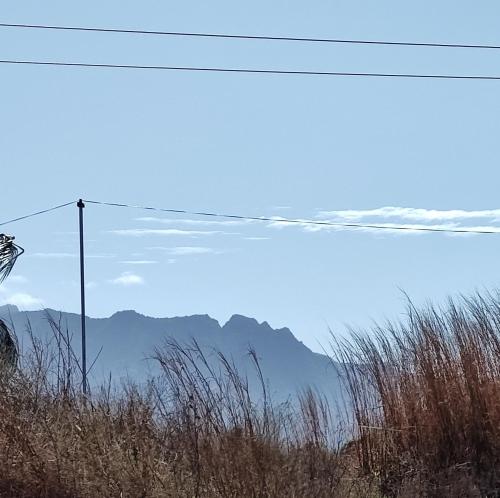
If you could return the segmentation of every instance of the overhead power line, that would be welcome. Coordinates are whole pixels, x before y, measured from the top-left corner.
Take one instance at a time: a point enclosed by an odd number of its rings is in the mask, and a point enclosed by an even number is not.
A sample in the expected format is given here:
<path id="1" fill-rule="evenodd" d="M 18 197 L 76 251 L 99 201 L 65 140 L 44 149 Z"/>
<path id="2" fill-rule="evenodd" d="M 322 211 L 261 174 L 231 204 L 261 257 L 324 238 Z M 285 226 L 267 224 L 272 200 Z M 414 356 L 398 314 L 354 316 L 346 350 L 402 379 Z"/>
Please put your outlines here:
<path id="1" fill-rule="evenodd" d="M 85 203 L 98 205 L 127 208 L 169 213 L 174 214 L 179 214 L 236 220 L 267 222 L 330 227 L 357 228 L 398 231 L 411 231 L 428 232 L 486 234 L 499 234 L 500 232 L 489 230 L 468 229 L 452 228 L 448 229 L 444 228 L 422 227 L 410 227 L 402 225 L 394 225 L 390 226 L 373 224 L 365 224 L 337 222 L 313 220 L 308 220 L 259 216 L 261 217 L 221 213 L 192 211 L 180 209 L 171 209 L 147 206 L 133 205 L 123 203 L 119 203 L 90 200 L 84 200 Z"/>
<path id="2" fill-rule="evenodd" d="M 278 217 L 260 216 L 250 216 L 203 211 L 194 211 L 182 209 L 173 209 L 102 201 L 91 200 L 85 199 L 85 203 L 97 205 L 161 212 L 173 214 L 179 214 L 235 220 L 265 222 L 317 226 L 370 229 L 390 231 L 408 231 L 431 232 L 471 234 L 500 234 L 498 231 L 483 229 L 440 228 L 419 226 L 417 227 L 411 227 L 403 225 L 392 225 L 390 226 L 384 225 L 336 222 L 304 219 L 294 219 Z M 0 222 L 0 226 L 2 226 L 60 209 L 76 203 L 78 201 L 71 201 L 66 203 L 38 211 L 2 222 Z"/>
<path id="3" fill-rule="evenodd" d="M 240 68 L 204 67 L 180 66 L 148 65 L 113 64 L 103 63 L 89 63 L 29 60 L 0 60 L 0 64 L 50 66 L 109 69 L 161 70 L 168 71 L 205 72 L 230 73 L 263 74 L 274 75 L 300 75 L 304 76 L 357 77 L 400 78 L 425 79 L 458 80 L 485 80 L 496 81 L 500 80 L 500 76 L 474 75 L 421 74 L 415 73 L 391 73 L 357 72 L 319 71 L 297 70 L 258 69 Z"/>
<path id="4" fill-rule="evenodd" d="M 6 225 L 15 222 L 30 218 L 36 216 L 57 210 L 65 207 L 75 203 L 75 201 L 71 201 L 71 202 L 66 203 L 49 208 L 25 215 L 6 221 L 0 223 L 0 226 Z"/>
<path id="5" fill-rule="evenodd" d="M 73 26 L 29 24 L 0 23 L 0 27 L 71 31 L 130 34 L 137 35 L 154 35 L 184 37 L 218 38 L 227 39 L 250 40 L 317 43 L 373 45 L 394 46 L 417 47 L 448 48 L 485 49 L 500 49 L 500 45 L 480 44 L 452 43 L 419 42 L 397 41 L 354 39 L 345 39 L 313 37 L 274 36 L 264 35 L 252 35 L 194 32 L 164 31 L 115 28 L 105 28 Z"/>

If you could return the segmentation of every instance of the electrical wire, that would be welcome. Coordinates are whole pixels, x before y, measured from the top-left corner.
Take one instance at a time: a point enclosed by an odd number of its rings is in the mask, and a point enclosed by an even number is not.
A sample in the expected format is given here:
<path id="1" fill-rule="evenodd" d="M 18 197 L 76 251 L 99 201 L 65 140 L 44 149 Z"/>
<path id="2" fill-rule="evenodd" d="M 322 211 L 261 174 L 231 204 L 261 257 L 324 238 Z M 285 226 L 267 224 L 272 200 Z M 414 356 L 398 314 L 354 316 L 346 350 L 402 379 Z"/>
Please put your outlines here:
<path id="1" fill-rule="evenodd" d="M 500 231 L 488 230 L 452 228 L 418 227 L 411 227 L 403 225 L 395 225 L 389 226 L 385 225 L 350 223 L 302 219 L 294 219 L 278 217 L 260 216 L 248 216 L 232 214 L 202 211 L 193 211 L 182 209 L 174 209 L 101 201 L 84 199 L 83 203 L 105 206 L 135 209 L 186 215 L 228 219 L 236 220 L 266 222 L 331 227 L 370 229 L 392 231 L 412 231 L 427 232 L 471 234 L 499 234 Z M 22 216 L 0 223 L 1 226 L 26 219 L 66 207 L 75 203 L 76 201 L 69 202 Z"/>
<path id="2" fill-rule="evenodd" d="M 126 69 L 147 70 L 158 70 L 177 71 L 200 72 L 235 73 L 258 74 L 289 75 L 356 77 L 408 78 L 427 79 L 456 80 L 500 80 L 500 76 L 472 75 L 421 74 L 413 73 L 388 73 L 354 72 L 316 71 L 300 70 L 253 69 L 245 68 L 198 67 L 184 66 L 140 65 L 97 63 L 63 62 L 55 61 L 17 60 L 0 60 L 0 64 L 52 66 L 90 68 Z"/>
<path id="3" fill-rule="evenodd" d="M 282 218 L 245 216 L 241 215 L 206 212 L 192 211 L 180 209 L 171 209 L 110 202 L 90 200 L 84 200 L 85 203 L 107 206 L 136 209 L 169 213 L 174 214 L 183 214 L 188 215 L 250 221 L 254 221 L 318 226 L 350 228 L 402 231 L 411 231 L 428 232 L 486 234 L 499 234 L 500 232 L 491 230 L 463 229 L 458 228 L 454 229 L 427 227 L 411 227 L 400 225 L 389 226 L 373 224 L 364 224 L 323 221 Z"/>
<path id="4" fill-rule="evenodd" d="M 36 216 L 46 213 L 54 211 L 68 206 L 72 204 L 76 201 L 72 201 L 67 203 L 66 203 L 42 210 L 22 216 L 6 221 L 0 223 L 0 226 L 6 225 L 15 222 L 27 219 Z"/>
<path id="5" fill-rule="evenodd" d="M 270 36 L 266 35 L 249 35 L 214 33 L 192 32 L 165 31 L 132 29 L 87 27 L 75 26 L 49 25 L 28 24 L 0 23 L 0 27 L 17 28 L 90 32 L 148 35 L 157 35 L 183 37 L 194 37 L 270 41 L 298 42 L 319 43 L 375 45 L 415 47 L 450 48 L 481 49 L 492 49 L 496 50 L 500 49 L 500 45 L 453 43 L 418 42 L 396 41 L 353 39 L 319 38 L 315 37 Z"/>

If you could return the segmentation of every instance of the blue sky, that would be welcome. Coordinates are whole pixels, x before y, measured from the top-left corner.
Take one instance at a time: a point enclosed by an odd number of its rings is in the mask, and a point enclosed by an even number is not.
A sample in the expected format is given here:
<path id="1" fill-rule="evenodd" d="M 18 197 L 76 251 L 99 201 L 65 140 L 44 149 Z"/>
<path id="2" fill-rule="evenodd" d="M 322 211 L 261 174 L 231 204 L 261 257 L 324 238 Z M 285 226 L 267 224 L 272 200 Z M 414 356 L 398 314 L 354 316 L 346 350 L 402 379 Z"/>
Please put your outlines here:
<path id="1" fill-rule="evenodd" d="M 500 105 L 499 82 L 395 80 L 125 71 L 0 65 L 0 161 L 3 183 L 0 221 L 79 197 L 181 209 L 222 211 L 243 214 L 417 225 L 500 227 L 498 140 Z M 366 326 L 373 320 L 399 317 L 404 311 L 403 288 L 418 304 L 428 299 L 440 302 L 447 296 L 497 286 L 500 235 L 466 236 L 338 230 L 319 230 L 258 223 L 208 223 L 202 219 L 88 205 L 86 211 L 88 314 L 102 317 L 124 308 L 156 316 L 207 313 L 224 322 L 233 313 L 249 314 L 274 326 L 289 326 L 298 338 L 317 351 L 329 328 L 342 333 L 346 324 Z M 410 4 L 397 1 L 367 1 L 124 2 L 8 2 L 1 7 L 1 22 L 346 38 L 500 44 L 498 2 L 426 1 Z M 499 74 L 496 51 L 296 44 L 53 32 L 1 28 L 0 58 L 134 64 L 196 65 L 337 71 Z M 77 209 L 72 207 L 7 227 L 26 250 L 13 275 L 0 289 L 0 302 L 14 302 L 28 308 L 43 306 L 78 311 Z"/>

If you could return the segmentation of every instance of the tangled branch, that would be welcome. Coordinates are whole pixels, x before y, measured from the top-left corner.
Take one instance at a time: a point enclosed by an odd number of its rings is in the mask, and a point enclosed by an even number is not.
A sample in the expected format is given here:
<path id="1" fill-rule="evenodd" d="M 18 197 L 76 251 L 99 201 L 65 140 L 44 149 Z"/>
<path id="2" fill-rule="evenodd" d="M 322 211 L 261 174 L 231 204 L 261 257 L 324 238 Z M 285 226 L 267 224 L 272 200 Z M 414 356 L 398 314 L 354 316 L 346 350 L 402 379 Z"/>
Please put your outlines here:
<path id="1" fill-rule="evenodd" d="M 14 242 L 14 238 L 15 237 L 3 234 L 0 234 L 0 283 L 9 275 L 17 259 L 24 251 L 21 247 L 16 245 Z"/>

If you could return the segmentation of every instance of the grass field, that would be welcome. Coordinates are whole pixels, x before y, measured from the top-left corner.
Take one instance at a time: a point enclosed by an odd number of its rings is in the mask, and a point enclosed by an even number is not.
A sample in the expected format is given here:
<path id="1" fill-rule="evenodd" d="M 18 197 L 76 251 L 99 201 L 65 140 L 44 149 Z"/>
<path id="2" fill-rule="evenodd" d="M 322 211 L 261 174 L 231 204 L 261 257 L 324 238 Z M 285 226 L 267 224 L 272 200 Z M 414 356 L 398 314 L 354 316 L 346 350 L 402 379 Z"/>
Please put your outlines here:
<path id="1" fill-rule="evenodd" d="M 78 361 L 67 342 L 69 336 L 54 323 L 54 345 L 41 344 L 35 339 L 16 370 L 3 369 L 0 386 L 0 497 L 327 497 L 500 496 L 500 301 L 497 296 L 475 297 L 450 303 L 445 309 L 409 309 L 405 322 L 386 325 L 366 333 L 353 333 L 348 340 L 334 341 L 331 358 L 338 362 L 350 397 L 350 416 L 342 417 L 313 390 L 297 394 L 297 402 L 277 406 L 268 398 L 263 371 L 260 397 L 251 398 L 245 379 L 239 376 L 231 362 L 221 355 L 216 370 L 195 343 L 188 347 L 170 342 L 155 353 L 164 375 L 140 387 L 130 384 L 118 390 L 104 385 L 85 400 L 80 394 Z M 255 369 L 260 370 L 254 354 Z"/>

